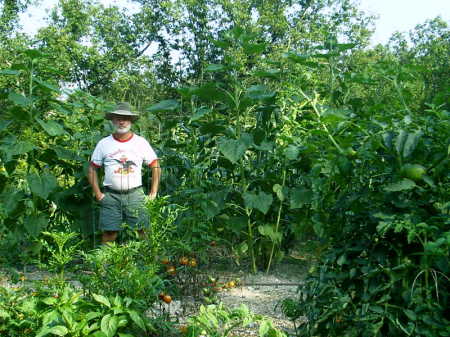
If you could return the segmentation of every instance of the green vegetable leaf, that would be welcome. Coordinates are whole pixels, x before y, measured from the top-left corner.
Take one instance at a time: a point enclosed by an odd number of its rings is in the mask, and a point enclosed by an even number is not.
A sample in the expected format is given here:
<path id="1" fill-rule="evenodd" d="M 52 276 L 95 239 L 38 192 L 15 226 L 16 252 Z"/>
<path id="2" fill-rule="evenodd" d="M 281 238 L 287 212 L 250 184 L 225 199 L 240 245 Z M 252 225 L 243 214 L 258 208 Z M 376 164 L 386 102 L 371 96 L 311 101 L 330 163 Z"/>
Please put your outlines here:
<path id="1" fill-rule="evenodd" d="M 20 74 L 20 71 L 11 69 L 3 69 L 1 70 L 0 71 L 0 75 L 16 75 Z"/>
<path id="2" fill-rule="evenodd" d="M 24 96 L 21 94 L 14 92 L 10 92 L 8 95 L 8 99 L 17 105 L 26 107 L 32 103 L 32 99 L 29 98 Z"/>
<path id="3" fill-rule="evenodd" d="M 110 315 L 112 314 L 107 314 L 102 318 L 100 326 L 101 326 L 101 331 L 108 337 L 114 337 L 118 328 L 118 318 L 115 316 Z"/>
<path id="4" fill-rule="evenodd" d="M 243 196 L 244 201 L 246 207 L 252 209 L 256 209 L 260 211 L 264 214 L 266 214 L 270 207 L 273 201 L 273 198 L 271 194 L 268 194 L 264 192 L 255 193 L 249 192 L 245 192 Z"/>
<path id="5" fill-rule="evenodd" d="M 43 328 L 36 336 L 37 337 L 42 337 L 46 336 L 50 334 L 52 335 L 63 336 L 67 335 L 69 333 L 68 329 L 64 326 L 58 325 L 59 326 L 47 327 Z"/>
<path id="6" fill-rule="evenodd" d="M 303 205 L 311 203 L 312 198 L 314 193 L 310 190 L 302 187 L 300 188 L 295 188 L 291 189 L 290 196 L 290 209 L 295 209 L 303 207 Z"/>
<path id="7" fill-rule="evenodd" d="M 145 324 L 142 318 L 137 312 L 133 310 L 129 310 L 129 314 L 134 323 L 140 328 L 145 331 L 146 329 Z"/>
<path id="8" fill-rule="evenodd" d="M 276 94 L 276 93 L 272 91 L 267 87 L 263 85 L 254 85 L 247 89 L 246 96 L 254 100 L 265 100 L 273 98 Z"/>
<path id="9" fill-rule="evenodd" d="M 105 296 L 96 294 L 93 294 L 93 298 L 99 303 L 103 304 L 108 307 L 110 308 L 111 306 L 111 304 L 109 300 Z"/>
<path id="10" fill-rule="evenodd" d="M 400 191 L 413 189 L 416 185 L 413 180 L 407 179 L 406 178 L 397 182 L 389 184 L 383 188 L 385 189 L 383 190 L 390 192 L 396 192 Z"/>
<path id="11" fill-rule="evenodd" d="M 290 144 L 286 149 L 284 153 L 285 157 L 289 160 L 295 160 L 298 158 L 299 154 L 299 149 L 297 146 Z"/>
<path id="12" fill-rule="evenodd" d="M 408 134 L 403 147 L 403 157 L 406 158 L 410 156 L 412 154 L 416 147 L 422 135 L 422 131 L 416 131 L 418 132 Z"/>
<path id="13" fill-rule="evenodd" d="M 33 215 L 27 216 L 25 217 L 24 222 L 24 226 L 26 230 L 30 235 L 31 237 L 36 238 L 37 238 L 42 231 L 46 228 L 49 222 L 49 220 L 45 214 L 41 214 L 38 216 Z"/>
<path id="14" fill-rule="evenodd" d="M 286 188 L 281 186 L 282 185 L 276 184 L 273 187 L 273 191 L 275 192 L 277 196 L 280 201 L 284 201 L 285 200 L 285 196 Z"/>
<path id="15" fill-rule="evenodd" d="M 48 195 L 57 188 L 57 182 L 56 177 L 49 173 L 46 172 L 41 175 L 39 175 L 36 173 L 29 174 L 27 177 L 27 180 L 32 193 L 39 196 L 43 199 L 47 199 Z"/>
<path id="16" fill-rule="evenodd" d="M 51 136 L 58 136 L 62 135 L 66 133 L 65 129 L 58 123 L 57 122 L 52 120 L 46 121 L 44 121 L 38 118 L 36 118 L 36 120 L 43 129 Z"/>
<path id="17" fill-rule="evenodd" d="M 406 140 L 408 135 L 406 131 L 402 130 L 401 130 L 395 140 L 395 147 L 398 154 L 402 154 L 402 151 Z"/>
<path id="18" fill-rule="evenodd" d="M 205 71 L 210 72 L 216 72 L 225 70 L 225 66 L 220 64 L 209 64 L 205 69 Z"/>
<path id="19" fill-rule="evenodd" d="M 179 106 L 179 104 L 177 100 L 171 99 L 169 100 L 164 100 L 158 103 L 151 106 L 147 109 L 147 111 L 152 112 L 168 112 L 176 110 Z"/>
<path id="20" fill-rule="evenodd" d="M 267 237 L 273 242 L 277 244 L 281 243 L 282 238 L 282 234 L 281 233 L 276 231 L 273 225 L 259 225 L 258 228 L 259 233 L 264 236 Z"/>
<path id="21" fill-rule="evenodd" d="M 34 77 L 33 80 L 34 81 L 40 85 L 40 86 L 50 90 L 51 91 L 53 91 L 57 93 L 60 93 L 60 89 L 57 87 L 47 82 Z"/>
<path id="22" fill-rule="evenodd" d="M 235 140 L 226 138 L 222 138 L 222 139 L 218 141 L 218 148 L 221 153 L 229 160 L 233 163 L 236 163 L 244 154 L 246 150 L 250 147 L 253 142 L 252 136 L 244 133 L 239 140 Z"/>

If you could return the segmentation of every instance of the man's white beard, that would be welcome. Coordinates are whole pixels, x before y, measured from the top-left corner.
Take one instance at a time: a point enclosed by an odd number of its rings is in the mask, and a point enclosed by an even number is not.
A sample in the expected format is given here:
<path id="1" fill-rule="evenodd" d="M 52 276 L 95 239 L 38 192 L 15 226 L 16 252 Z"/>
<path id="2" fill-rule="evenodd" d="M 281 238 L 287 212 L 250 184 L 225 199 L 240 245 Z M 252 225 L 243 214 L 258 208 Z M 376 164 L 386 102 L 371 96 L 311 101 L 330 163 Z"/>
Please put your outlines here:
<path id="1" fill-rule="evenodd" d="M 130 131 L 131 127 L 131 125 L 129 125 L 124 127 L 114 126 L 114 131 L 119 134 L 124 134 Z"/>

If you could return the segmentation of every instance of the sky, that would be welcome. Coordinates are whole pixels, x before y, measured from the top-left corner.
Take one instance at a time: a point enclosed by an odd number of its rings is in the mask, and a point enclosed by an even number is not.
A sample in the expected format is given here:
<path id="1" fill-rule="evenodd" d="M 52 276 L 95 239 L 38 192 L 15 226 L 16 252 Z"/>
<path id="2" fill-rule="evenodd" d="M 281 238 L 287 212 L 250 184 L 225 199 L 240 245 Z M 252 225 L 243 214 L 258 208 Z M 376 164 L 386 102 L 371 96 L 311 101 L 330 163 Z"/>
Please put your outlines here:
<path id="1" fill-rule="evenodd" d="M 394 32 L 407 32 L 412 29 L 418 24 L 423 24 L 426 20 L 441 16 L 445 21 L 450 22 L 450 0 L 360 0 L 361 5 L 361 9 L 377 16 L 375 33 L 372 38 L 372 45 L 380 43 L 385 44 Z M 41 4 L 37 7 L 33 7 L 21 17 L 21 23 L 25 32 L 32 34 L 36 32 L 39 27 L 45 25 L 45 17 L 48 15 L 47 10 L 56 4 L 56 0 L 41 0 Z M 112 4 L 120 5 L 126 3 L 126 0 L 101 0 L 105 5 Z M 128 4 L 126 8 L 131 8 Z"/>

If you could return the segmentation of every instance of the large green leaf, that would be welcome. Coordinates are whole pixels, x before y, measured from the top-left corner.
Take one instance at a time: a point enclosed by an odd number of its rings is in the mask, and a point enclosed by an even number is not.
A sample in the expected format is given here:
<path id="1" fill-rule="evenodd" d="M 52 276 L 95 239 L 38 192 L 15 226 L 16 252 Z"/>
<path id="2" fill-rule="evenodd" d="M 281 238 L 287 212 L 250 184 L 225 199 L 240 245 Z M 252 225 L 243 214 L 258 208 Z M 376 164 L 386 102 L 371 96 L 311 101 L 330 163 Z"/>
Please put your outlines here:
<path id="1" fill-rule="evenodd" d="M 11 123 L 11 121 L 5 120 L 1 120 L 0 123 L 0 132 L 7 128 Z"/>
<path id="2" fill-rule="evenodd" d="M 403 148 L 403 157 L 406 158 L 410 156 L 413 152 L 417 146 L 418 143 L 422 135 L 422 131 L 416 131 L 418 132 L 410 133 L 408 134 L 405 142 Z"/>
<path id="3" fill-rule="evenodd" d="M 203 124 L 200 126 L 199 130 L 202 135 L 208 135 L 206 134 L 215 135 L 223 135 L 228 133 L 225 121 L 220 119 L 217 119 L 212 122 Z"/>
<path id="4" fill-rule="evenodd" d="M 264 192 L 255 193 L 249 192 L 245 192 L 243 195 L 244 202 L 246 207 L 252 209 L 256 209 L 260 211 L 264 214 L 266 214 L 270 207 L 273 201 L 273 196 Z"/>
<path id="5" fill-rule="evenodd" d="M 200 119 L 207 114 L 211 113 L 212 111 L 212 109 L 207 107 L 201 107 L 195 110 L 193 115 L 192 115 L 190 120 L 192 121 L 196 121 Z"/>
<path id="6" fill-rule="evenodd" d="M 111 304 L 109 300 L 105 296 L 97 294 L 93 294 L 93 297 L 97 302 L 102 304 L 110 308 L 111 306 Z"/>
<path id="7" fill-rule="evenodd" d="M 203 211 L 204 211 L 208 218 L 212 218 L 221 212 L 225 205 L 225 200 L 229 192 L 228 190 L 220 190 L 222 191 L 210 192 L 206 194 L 203 194 L 203 200 L 201 200 L 200 205 Z"/>
<path id="8" fill-rule="evenodd" d="M 194 94 L 202 99 L 206 100 L 207 101 L 222 101 L 222 103 L 225 99 L 225 95 L 223 91 L 219 88 L 215 82 L 211 83 L 207 83 L 199 87 L 194 90 Z"/>
<path id="9" fill-rule="evenodd" d="M 258 226 L 258 230 L 260 234 L 268 238 L 273 242 L 277 244 L 281 243 L 282 238 L 282 234 L 281 233 L 276 231 L 274 226 L 266 224 L 267 225 L 262 225 Z"/>
<path id="10" fill-rule="evenodd" d="M 8 95 L 8 99 L 12 102 L 17 105 L 26 107 L 32 103 L 32 99 L 29 98 L 22 95 L 22 94 L 14 92 L 10 92 Z"/>
<path id="11" fill-rule="evenodd" d="M 303 207 L 303 205 L 311 203 L 312 198 L 314 193 L 310 190 L 306 188 L 301 187 L 299 188 L 295 188 L 291 189 L 290 196 L 290 207 L 291 209 L 295 209 Z"/>
<path id="12" fill-rule="evenodd" d="M 19 155 L 27 153 L 34 149 L 34 145 L 33 144 L 26 141 L 21 141 L 9 147 L 9 152 L 11 156 L 15 155 Z"/>
<path id="13" fill-rule="evenodd" d="M 4 190 L 0 196 L 0 202 L 1 200 L 2 207 L 6 213 L 8 215 L 12 213 L 16 210 L 19 205 L 20 201 L 24 198 L 24 193 L 21 191 L 13 191 L 8 188 Z"/>
<path id="14" fill-rule="evenodd" d="M 413 180 L 407 179 L 406 178 L 397 182 L 391 183 L 384 187 L 384 190 L 390 192 L 395 192 L 413 189 L 416 185 Z"/>
<path id="15" fill-rule="evenodd" d="M 151 106 L 147 109 L 147 111 L 152 112 L 167 112 L 174 111 L 179 107 L 179 103 L 178 101 L 173 99 L 168 99 L 170 100 L 164 100 L 158 103 Z"/>
<path id="16" fill-rule="evenodd" d="M 273 185 L 273 190 L 276 194 L 278 198 L 280 201 L 284 201 L 287 194 L 288 189 L 287 188 L 282 186 L 278 184 L 274 184 L 276 185 Z"/>
<path id="17" fill-rule="evenodd" d="M 129 310 L 129 314 L 134 323 L 141 329 L 145 331 L 146 329 L 145 324 L 142 318 L 137 312 L 133 310 Z"/>
<path id="18" fill-rule="evenodd" d="M 108 337 L 114 337 L 118 328 L 118 317 L 107 314 L 102 318 L 100 326 L 101 326 L 101 331 Z"/>
<path id="19" fill-rule="evenodd" d="M 225 70 L 225 66 L 220 64 L 209 64 L 205 69 L 205 71 L 210 72 L 217 72 Z"/>
<path id="20" fill-rule="evenodd" d="M 52 120 L 46 121 L 44 121 L 38 118 L 36 118 L 36 120 L 41 127 L 46 131 L 48 135 L 53 136 L 59 136 L 65 134 L 66 132 L 62 126 L 58 123 L 57 122 Z"/>
<path id="21" fill-rule="evenodd" d="M 14 156 L 23 154 L 27 153 L 31 151 L 35 148 L 34 145 L 28 142 L 24 141 L 20 141 L 16 143 L 12 143 L 6 142 L 4 145 L 0 146 L 0 151 L 4 153 L 5 154 L 5 158 L 4 159 L 6 163 L 10 162 L 11 160 Z"/>
<path id="22" fill-rule="evenodd" d="M 65 326 L 59 325 L 58 326 L 48 327 L 43 328 L 36 336 L 37 337 L 43 337 L 48 335 L 65 336 L 69 333 L 68 329 Z"/>
<path id="23" fill-rule="evenodd" d="M 85 161 L 86 159 L 81 156 L 75 151 L 68 148 L 65 148 L 61 146 L 57 146 L 53 147 L 53 149 L 56 153 L 59 158 L 61 159 L 79 161 Z"/>
<path id="24" fill-rule="evenodd" d="M 281 70 L 277 69 L 269 69 L 265 70 L 256 71 L 254 74 L 254 75 L 262 78 L 278 78 L 280 75 L 281 74 Z"/>
<path id="25" fill-rule="evenodd" d="M 246 96 L 254 100 L 267 100 L 273 98 L 276 94 L 276 93 L 272 91 L 267 87 L 263 85 L 254 85 L 247 89 Z"/>
<path id="26" fill-rule="evenodd" d="M 60 89 L 57 87 L 45 81 L 41 80 L 37 78 L 33 78 L 33 80 L 41 86 L 41 87 L 57 93 L 60 93 Z"/>
<path id="27" fill-rule="evenodd" d="M 222 138 L 222 139 L 218 141 L 218 148 L 221 153 L 229 160 L 233 163 L 236 163 L 244 154 L 246 150 L 250 147 L 253 142 L 253 139 L 251 135 L 244 133 L 239 140 L 235 140 L 226 138 Z"/>
<path id="28" fill-rule="evenodd" d="M 36 238 L 37 238 L 42 231 L 47 227 L 49 220 L 47 216 L 43 214 L 41 214 L 37 216 L 36 215 L 32 215 L 25 217 L 24 222 L 24 226 L 26 230 L 30 235 L 31 237 Z"/>
<path id="29" fill-rule="evenodd" d="M 402 151 L 406 140 L 408 135 L 406 131 L 401 129 L 398 135 L 395 140 L 395 147 L 398 154 L 402 154 Z"/>
<path id="30" fill-rule="evenodd" d="M 295 160 L 298 158 L 300 151 L 299 152 L 299 147 L 291 144 L 285 149 L 284 153 L 285 157 L 289 160 Z"/>
<path id="31" fill-rule="evenodd" d="M 19 70 L 7 69 L 1 69 L 0 71 L 0 75 L 16 75 L 20 74 L 20 71 Z"/>
<path id="32" fill-rule="evenodd" d="M 283 54 L 283 57 L 295 63 L 299 63 L 303 64 L 311 60 L 311 55 L 305 54 L 300 54 L 293 52 L 288 52 Z"/>
<path id="33" fill-rule="evenodd" d="M 257 54 L 261 54 L 266 48 L 266 44 L 264 43 L 243 43 L 243 47 L 244 51 L 247 55 Z"/>
<path id="34" fill-rule="evenodd" d="M 27 176 L 27 180 L 32 193 L 44 199 L 46 199 L 51 192 L 55 190 L 57 186 L 57 182 L 56 177 L 49 173 L 47 171 L 41 175 L 36 173 L 32 173 Z"/>

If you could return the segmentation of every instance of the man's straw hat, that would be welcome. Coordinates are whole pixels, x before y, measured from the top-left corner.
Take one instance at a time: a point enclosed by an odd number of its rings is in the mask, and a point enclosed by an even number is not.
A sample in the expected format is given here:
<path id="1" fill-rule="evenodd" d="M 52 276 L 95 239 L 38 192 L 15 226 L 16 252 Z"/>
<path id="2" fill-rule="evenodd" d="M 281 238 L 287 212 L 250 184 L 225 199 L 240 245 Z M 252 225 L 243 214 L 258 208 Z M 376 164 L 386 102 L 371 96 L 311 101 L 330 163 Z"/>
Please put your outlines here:
<path id="1" fill-rule="evenodd" d="M 113 116 L 131 116 L 133 121 L 138 120 L 139 116 L 138 112 L 132 111 L 132 109 L 129 103 L 125 102 L 122 102 L 117 104 L 115 110 L 111 112 L 109 112 L 105 114 L 105 118 L 111 120 Z"/>

